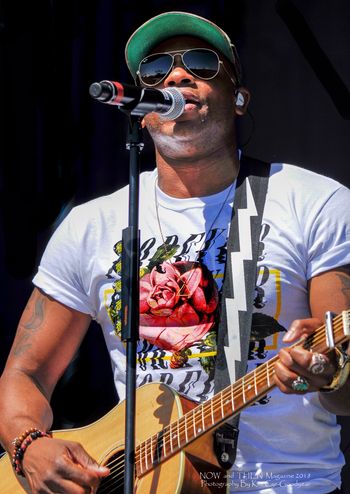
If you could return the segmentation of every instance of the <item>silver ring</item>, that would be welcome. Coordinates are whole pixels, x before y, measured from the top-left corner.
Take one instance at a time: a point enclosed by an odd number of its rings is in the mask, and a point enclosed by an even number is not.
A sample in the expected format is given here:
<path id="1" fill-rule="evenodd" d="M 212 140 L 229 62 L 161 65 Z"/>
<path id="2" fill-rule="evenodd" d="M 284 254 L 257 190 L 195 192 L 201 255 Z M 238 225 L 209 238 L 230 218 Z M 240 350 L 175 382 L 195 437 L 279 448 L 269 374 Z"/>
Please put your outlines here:
<path id="1" fill-rule="evenodd" d="M 297 377 L 292 383 L 292 387 L 294 391 L 303 392 L 308 390 L 309 388 L 309 384 L 307 380 L 303 377 L 301 376 L 297 376 Z"/>
<path id="2" fill-rule="evenodd" d="M 312 374 L 317 375 L 324 373 L 327 362 L 327 361 L 324 355 L 317 353 L 313 353 L 312 355 L 311 362 L 308 368 L 308 369 Z"/>

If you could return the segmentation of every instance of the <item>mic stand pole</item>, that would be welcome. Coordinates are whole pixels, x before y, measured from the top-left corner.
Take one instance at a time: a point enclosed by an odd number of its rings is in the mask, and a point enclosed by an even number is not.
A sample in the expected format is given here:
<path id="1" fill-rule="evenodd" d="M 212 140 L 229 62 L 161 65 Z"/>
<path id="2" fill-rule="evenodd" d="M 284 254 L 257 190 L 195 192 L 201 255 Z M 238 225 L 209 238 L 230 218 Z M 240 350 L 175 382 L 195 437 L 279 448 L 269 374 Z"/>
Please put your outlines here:
<path id="1" fill-rule="evenodd" d="M 140 154 L 144 146 L 142 138 L 142 132 L 139 116 L 130 115 L 128 137 L 126 146 L 130 153 L 129 186 L 129 226 L 122 232 L 122 273 L 121 277 L 122 285 L 122 339 L 126 344 L 126 400 L 125 423 L 125 463 L 124 494 L 133 494 L 135 463 L 135 413 L 136 391 L 136 362 L 137 342 L 139 338 L 139 259 L 140 237 L 138 226 Z"/>

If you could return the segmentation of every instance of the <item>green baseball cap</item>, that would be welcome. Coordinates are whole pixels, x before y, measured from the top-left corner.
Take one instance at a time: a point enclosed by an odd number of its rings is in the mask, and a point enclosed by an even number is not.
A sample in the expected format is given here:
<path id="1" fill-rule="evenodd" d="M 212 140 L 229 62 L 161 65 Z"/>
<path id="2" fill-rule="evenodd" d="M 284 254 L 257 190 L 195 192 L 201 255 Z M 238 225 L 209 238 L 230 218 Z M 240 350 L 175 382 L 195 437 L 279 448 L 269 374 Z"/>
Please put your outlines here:
<path id="1" fill-rule="evenodd" d="M 237 83 L 240 84 L 241 80 L 241 67 L 237 52 L 235 47 L 228 36 L 222 29 L 212 22 L 202 17 L 191 13 L 173 11 L 175 12 L 166 12 L 152 18 L 140 26 L 131 36 L 126 44 L 125 55 L 127 65 L 135 81 L 140 62 L 148 55 L 154 46 L 163 41 L 172 37 L 183 35 L 195 36 L 206 41 L 226 57 L 233 65 L 235 71 Z"/>

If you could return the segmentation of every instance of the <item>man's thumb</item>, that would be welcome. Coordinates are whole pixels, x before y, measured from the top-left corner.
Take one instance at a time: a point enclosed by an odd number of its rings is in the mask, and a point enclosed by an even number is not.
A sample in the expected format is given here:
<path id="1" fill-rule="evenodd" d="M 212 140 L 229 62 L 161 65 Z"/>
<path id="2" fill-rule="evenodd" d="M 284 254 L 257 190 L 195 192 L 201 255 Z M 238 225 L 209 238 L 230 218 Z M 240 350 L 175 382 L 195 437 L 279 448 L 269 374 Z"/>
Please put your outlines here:
<path id="1" fill-rule="evenodd" d="M 72 456 L 72 460 L 80 465 L 85 468 L 96 473 L 102 477 L 107 475 L 111 472 L 107 467 L 100 465 L 83 449 L 83 447 L 76 443 L 71 450 Z"/>

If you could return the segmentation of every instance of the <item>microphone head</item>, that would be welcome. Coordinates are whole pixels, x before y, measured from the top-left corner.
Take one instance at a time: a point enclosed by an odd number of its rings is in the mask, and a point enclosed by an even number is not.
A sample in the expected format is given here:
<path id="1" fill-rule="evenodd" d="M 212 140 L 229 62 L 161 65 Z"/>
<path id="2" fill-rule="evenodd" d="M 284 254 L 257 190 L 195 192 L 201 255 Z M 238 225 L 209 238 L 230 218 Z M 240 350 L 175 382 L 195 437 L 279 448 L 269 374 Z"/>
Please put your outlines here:
<path id="1" fill-rule="evenodd" d="M 95 99 L 104 103 L 110 103 L 115 96 L 115 89 L 113 84 L 109 81 L 104 80 L 100 82 L 96 82 L 90 85 L 89 89 L 89 93 L 91 97 Z"/>
<path id="2" fill-rule="evenodd" d="M 96 82 L 92 84 L 91 84 L 89 88 L 89 93 L 94 99 L 98 99 L 101 96 L 102 92 L 102 87 L 100 83 Z"/>
<path id="3" fill-rule="evenodd" d="M 164 120 L 174 120 L 180 116 L 184 111 L 186 102 L 184 97 L 178 88 L 167 88 L 161 90 L 165 95 L 168 99 L 169 97 L 172 102 L 171 107 L 165 112 L 160 114 L 160 118 Z"/>

